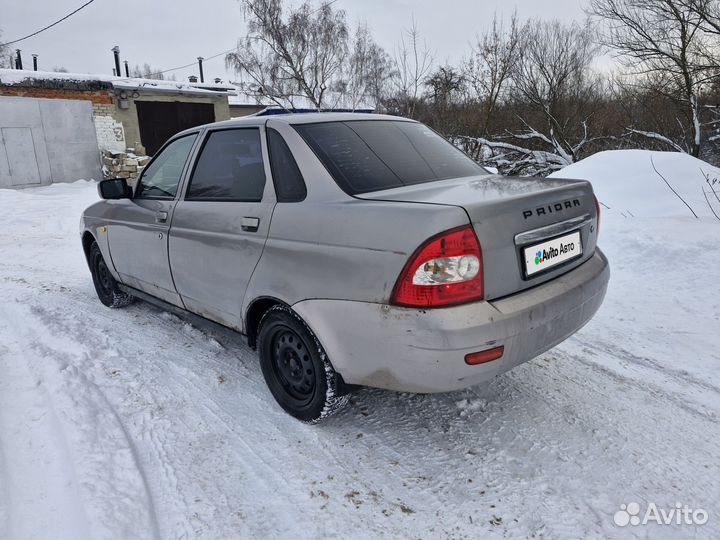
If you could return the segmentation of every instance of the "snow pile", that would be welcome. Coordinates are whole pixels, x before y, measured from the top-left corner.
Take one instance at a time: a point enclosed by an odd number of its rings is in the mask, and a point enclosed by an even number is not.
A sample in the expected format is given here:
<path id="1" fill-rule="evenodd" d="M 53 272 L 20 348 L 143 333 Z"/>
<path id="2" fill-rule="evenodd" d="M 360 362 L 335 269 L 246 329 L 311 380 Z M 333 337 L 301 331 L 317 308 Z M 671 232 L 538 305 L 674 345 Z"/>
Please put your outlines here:
<path id="1" fill-rule="evenodd" d="M 551 174 L 550 177 L 585 179 L 592 181 L 594 189 L 605 210 L 629 217 L 691 217 L 695 214 L 699 217 L 716 219 L 720 214 L 720 169 L 687 154 L 676 152 L 663 152 L 640 150 L 617 150 L 600 152 Z"/>

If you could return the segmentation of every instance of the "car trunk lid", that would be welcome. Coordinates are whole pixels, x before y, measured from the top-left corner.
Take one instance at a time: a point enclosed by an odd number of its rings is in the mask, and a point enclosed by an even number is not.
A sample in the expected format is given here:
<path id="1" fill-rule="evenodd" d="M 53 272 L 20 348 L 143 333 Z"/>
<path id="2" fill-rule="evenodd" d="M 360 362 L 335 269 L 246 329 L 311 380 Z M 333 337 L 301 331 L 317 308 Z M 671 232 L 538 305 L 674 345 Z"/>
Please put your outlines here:
<path id="1" fill-rule="evenodd" d="M 390 201 L 460 206 L 466 211 L 480 242 L 482 250 L 486 298 L 490 300 L 508 295 L 550 280 L 576 267 L 591 257 L 595 249 L 597 233 L 597 214 L 592 188 L 589 182 L 583 180 L 507 177 L 496 175 L 484 175 L 439 181 L 355 195 L 359 198 Z M 525 248 L 578 231 L 583 253 L 544 271 L 527 275 Z"/>

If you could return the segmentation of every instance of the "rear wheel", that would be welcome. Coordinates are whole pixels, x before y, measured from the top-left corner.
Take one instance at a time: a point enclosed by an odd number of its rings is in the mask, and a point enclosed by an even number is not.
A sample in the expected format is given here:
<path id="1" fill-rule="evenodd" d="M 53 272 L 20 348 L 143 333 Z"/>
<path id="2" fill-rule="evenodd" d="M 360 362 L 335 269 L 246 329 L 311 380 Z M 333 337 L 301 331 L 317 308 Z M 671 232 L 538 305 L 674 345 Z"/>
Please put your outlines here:
<path id="1" fill-rule="evenodd" d="M 348 400 L 348 396 L 341 394 L 341 380 L 330 363 L 325 352 L 316 337 L 299 316 L 286 306 L 278 305 L 268 310 L 262 318 L 258 335 L 258 346 L 262 371 L 271 393 L 281 407 L 291 415 L 305 422 L 315 422 L 332 414 L 344 406 Z"/>
<path id="2" fill-rule="evenodd" d="M 105 305 L 112 308 L 117 308 L 125 306 L 133 302 L 134 297 L 120 290 L 117 282 L 110 272 L 105 262 L 97 242 L 93 242 L 91 246 L 89 258 L 91 271 L 95 288 L 100 301 Z"/>

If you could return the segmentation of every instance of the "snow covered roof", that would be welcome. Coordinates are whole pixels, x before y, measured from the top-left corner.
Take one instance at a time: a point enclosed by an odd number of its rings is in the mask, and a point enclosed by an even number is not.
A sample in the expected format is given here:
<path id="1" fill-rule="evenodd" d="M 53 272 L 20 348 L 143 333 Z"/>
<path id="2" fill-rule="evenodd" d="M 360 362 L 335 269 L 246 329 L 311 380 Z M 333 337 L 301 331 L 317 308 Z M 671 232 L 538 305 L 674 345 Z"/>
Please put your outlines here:
<path id="1" fill-rule="evenodd" d="M 22 70 L 0 69 L 0 86 L 48 87 L 76 89 L 80 90 L 93 89 L 117 89 L 213 96 L 226 94 L 235 87 L 226 84 L 208 83 L 193 83 L 178 81 L 121 77 L 103 74 L 90 74 L 68 73 Z"/>

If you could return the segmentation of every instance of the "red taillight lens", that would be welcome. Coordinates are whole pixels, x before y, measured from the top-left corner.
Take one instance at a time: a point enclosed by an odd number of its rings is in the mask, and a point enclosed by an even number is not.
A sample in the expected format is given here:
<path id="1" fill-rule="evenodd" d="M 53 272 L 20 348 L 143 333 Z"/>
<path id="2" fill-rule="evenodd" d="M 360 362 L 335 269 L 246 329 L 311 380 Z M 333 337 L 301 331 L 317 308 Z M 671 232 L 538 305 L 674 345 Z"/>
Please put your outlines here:
<path id="1" fill-rule="evenodd" d="M 414 307 L 440 307 L 459 304 L 483 299 L 483 277 L 482 256 L 479 242 L 471 225 L 461 227 L 450 230 L 431 238 L 414 253 L 399 276 L 391 298 L 391 303 L 399 306 Z"/>
<path id="2" fill-rule="evenodd" d="M 597 213 L 596 228 L 596 242 L 599 235 L 600 221 L 600 206 L 599 201 L 596 195 L 594 195 L 595 204 Z"/>

